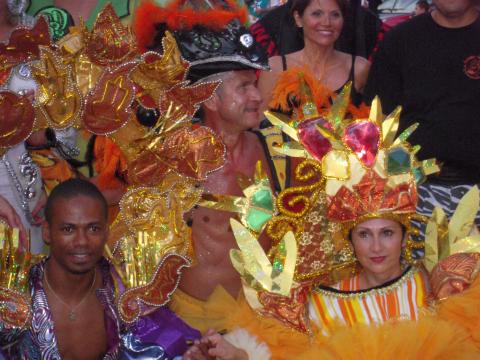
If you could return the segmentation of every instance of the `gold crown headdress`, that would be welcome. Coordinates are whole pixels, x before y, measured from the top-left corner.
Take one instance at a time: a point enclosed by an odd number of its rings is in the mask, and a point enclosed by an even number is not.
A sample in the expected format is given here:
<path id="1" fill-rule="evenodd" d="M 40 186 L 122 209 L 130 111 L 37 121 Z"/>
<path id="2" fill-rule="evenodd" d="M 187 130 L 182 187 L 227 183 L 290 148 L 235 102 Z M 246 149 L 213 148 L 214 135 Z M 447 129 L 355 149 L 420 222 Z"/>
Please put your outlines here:
<path id="1" fill-rule="evenodd" d="M 351 85 L 347 85 L 327 110 L 321 115 L 305 89 L 301 107 L 304 117 L 301 121 L 270 112 L 266 112 L 267 119 L 290 137 L 292 141 L 277 145 L 276 149 L 279 153 L 305 159 L 295 168 L 292 181 L 295 185 L 282 191 L 277 198 L 278 213 L 267 223 L 266 232 L 274 242 L 267 258 L 259 246 L 255 246 L 252 233 L 236 223 L 231 224 L 240 249 L 231 251 L 232 262 L 247 284 L 246 295 L 250 304 L 264 314 L 271 315 L 302 331 L 307 328 L 302 308 L 297 302 L 306 297 L 300 291 L 311 284 L 334 282 L 346 275 L 355 267 L 356 261 L 347 237 L 349 230 L 356 224 L 370 218 L 392 218 L 404 224 L 410 233 L 410 221 L 415 215 L 417 197 L 416 186 L 425 176 L 439 170 L 434 160 L 418 161 L 415 156 L 420 147 L 413 147 L 406 142 L 416 125 L 407 129 L 396 138 L 399 121 L 400 107 L 384 118 L 378 98 L 374 99 L 368 118 L 351 119 L 345 117 L 349 99 Z M 411 238 L 407 246 L 407 260 L 411 261 L 411 250 L 414 243 Z M 292 261 L 292 254 L 296 255 L 296 261 Z M 284 313 L 292 315 L 285 319 Z M 285 295 L 291 299 L 285 302 Z M 292 242 L 292 232 L 296 241 Z"/>
<path id="2" fill-rule="evenodd" d="M 335 228 L 344 236 L 356 224 L 369 218 L 384 217 L 395 219 L 403 224 L 410 230 L 410 219 L 415 216 L 417 197 L 416 186 L 429 174 L 438 171 L 438 167 L 433 159 L 418 161 L 415 156 L 420 147 L 411 145 L 406 141 L 418 125 L 413 125 L 396 137 L 401 108 L 397 107 L 388 117 L 383 116 L 379 98 L 374 98 L 368 119 L 353 119 L 345 117 L 351 85 L 345 87 L 324 116 L 320 116 L 314 107 L 301 123 L 293 123 L 275 113 L 267 113 L 267 118 L 292 138 L 292 142 L 286 143 L 278 147 L 278 151 L 287 155 L 307 158 L 296 170 L 296 181 L 305 185 L 285 190 L 278 198 L 280 213 L 291 219 L 304 217 L 315 208 L 312 200 L 317 196 L 324 196 L 325 216 L 330 233 Z M 411 260 L 410 247 L 407 251 L 407 260 Z M 278 238 L 279 234 L 272 230 L 271 233 Z M 302 107 L 309 109 L 307 101 Z M 271 225 L 277 227 L 274 220 Z M 415 244 L 409 241 L 409 246 Z"/>

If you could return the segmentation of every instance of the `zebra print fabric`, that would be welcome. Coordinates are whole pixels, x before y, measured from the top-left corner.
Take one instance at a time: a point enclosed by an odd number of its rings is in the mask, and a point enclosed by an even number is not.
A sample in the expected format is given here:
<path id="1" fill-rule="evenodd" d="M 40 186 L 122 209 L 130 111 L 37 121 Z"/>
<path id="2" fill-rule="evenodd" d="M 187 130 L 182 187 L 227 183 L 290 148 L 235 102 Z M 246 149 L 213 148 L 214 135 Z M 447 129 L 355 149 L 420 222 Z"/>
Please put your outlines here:
<path id="1" fill-rule="evenodd" d="M 473 185 L 458 185 L 450 186 L 428 183 L 421 184 L 418 189 L 418 195 L 417 212 L 422 215 L 430 216 L 435 206 L 441 207 L 450 219 L 457 207 L 460 200 Z M 480 211 L 476 217 L 476 222 L 477 226 L 480 226 Z"/>
<path id="2" fill-rule="evenodd" d="M 449 219 L 451 218 L 457 207 L 460 200 L 473 185 L 448 185 L 442 184 L 424 183 L 418 187 L 418 192 L 417 213 L 427 216 L 431 215 L 435 207 L 441 207 Z M 419 238 L 414 240 L 423 240 L 425 232 L 426 224 L 415 221 L 412 221 L 412 225 L 420 229 L 420 234 Z M 418 250 L 414 250 L 413 255 L 414 259 L 421 259 L 424 255 L 423 249 Z M 475 223 L 480 227 L 480 211 L 476 216 Z"/>

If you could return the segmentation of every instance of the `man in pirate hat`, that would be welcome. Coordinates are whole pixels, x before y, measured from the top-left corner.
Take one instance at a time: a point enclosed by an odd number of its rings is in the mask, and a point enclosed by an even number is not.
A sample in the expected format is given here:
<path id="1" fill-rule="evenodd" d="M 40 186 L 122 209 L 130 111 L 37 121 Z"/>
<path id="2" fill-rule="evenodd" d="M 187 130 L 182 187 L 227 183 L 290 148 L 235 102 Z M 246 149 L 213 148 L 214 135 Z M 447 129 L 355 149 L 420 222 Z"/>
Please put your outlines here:
<path id="1" fill-rule="evenodd" d="M 224 196 L 243 196 L 238 177 L 252 178 L 259 161 L 268 175 L 273 192 L 277 192 L 287 185 L 288 165 L 284 156 L 273 161 L 268 148 L 275 142 L 281 142 L 281 134 L 271 129 L 261 132 L 252 130 L 259 126 L 259 109 L 261 97 L 256 85 L 256 70 L 264 70 L 268 68 L 267 56 L 248 31 L 241 23 L 246 19 L 246 11 L 233 4 L 212 5 L 186 4 L 176 1 L 163 8 L 158 7 L 152 3 L 145 3 L 136 10 L 135 31 L 141 48 L 162 51 L 161 40 L 166 29 L 171 31 L 176 39 L 183 58 L 190 63 L 189 79 L 199 83 L 221 81 L 214 95 L 202 104 L 200 117 L 203 124 L 212 128 L 221 138 L 226 147 L 226 162 L 222 169 L 209 175 L 204 187 L 208 193 Z M 208 208 L 201 205 L 192 212 L 188 220 L 192 230 L 192 241 L 195 253 L 195 264 L 183 273 L 182 280 L 172 302 L 172 309 L 192 326 L 202 331 L 214 326 L 214 322 L 205 311 L 206 301 L 216 293 L 237 298 L 241 288 L 241 282 L 229 259 L 230 250 L 236 247 L 229 220 L 232 215 L 231 211 Z M 269 248 L 269 241 L 262 240 L 262 247 Z"/>

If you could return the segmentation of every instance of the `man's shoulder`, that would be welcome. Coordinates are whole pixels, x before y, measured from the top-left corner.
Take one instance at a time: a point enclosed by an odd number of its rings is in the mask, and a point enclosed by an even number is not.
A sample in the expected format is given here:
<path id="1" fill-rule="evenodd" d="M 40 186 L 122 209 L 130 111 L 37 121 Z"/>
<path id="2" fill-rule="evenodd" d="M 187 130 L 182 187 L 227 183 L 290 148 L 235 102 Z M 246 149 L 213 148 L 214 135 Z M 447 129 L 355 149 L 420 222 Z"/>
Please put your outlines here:
<path id="1" fill-rule="evenodd" d="M 410 19 L 397 25 L 388 31 L 385 35 L 385 41 L 397 41 L 401 39 L 416 41 L 418 40 L 418 36 L 424 33 L 427 33 L 430 28 L 432 28 L 433 22 L 430 14 L 422 14 L 424 15 L 417 16 Z"/>

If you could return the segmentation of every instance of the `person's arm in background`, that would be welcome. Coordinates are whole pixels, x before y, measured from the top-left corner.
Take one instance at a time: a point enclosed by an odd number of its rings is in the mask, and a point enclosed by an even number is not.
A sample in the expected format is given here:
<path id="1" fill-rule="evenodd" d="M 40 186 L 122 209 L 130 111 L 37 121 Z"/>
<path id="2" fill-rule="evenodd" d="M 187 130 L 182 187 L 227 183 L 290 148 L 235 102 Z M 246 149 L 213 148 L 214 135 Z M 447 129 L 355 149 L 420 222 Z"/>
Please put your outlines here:
<path id="1" fill-rule="evenodd" d="M 14 228 L 18 228 L 20 233 L 20 239 L 22 243 L 26 240 L 27 236 L 25 228 L 19 216 L 15 210 L 5 198 L 0 195 L 0 218 L 4 220 L 10 227 Z"/>

